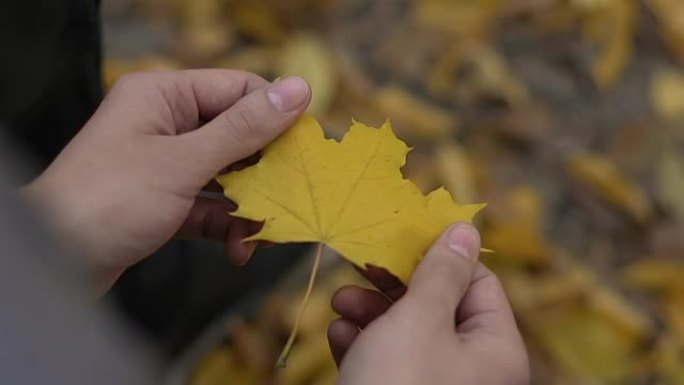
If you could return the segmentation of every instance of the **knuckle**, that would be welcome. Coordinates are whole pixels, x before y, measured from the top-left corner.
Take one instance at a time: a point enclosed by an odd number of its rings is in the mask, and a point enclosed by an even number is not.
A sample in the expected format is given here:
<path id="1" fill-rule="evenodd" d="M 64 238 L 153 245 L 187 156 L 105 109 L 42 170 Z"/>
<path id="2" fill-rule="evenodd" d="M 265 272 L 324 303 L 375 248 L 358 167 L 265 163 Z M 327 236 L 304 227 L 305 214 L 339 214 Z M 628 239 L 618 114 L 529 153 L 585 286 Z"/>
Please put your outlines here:
<path id="1" fill-rule="evenodd" d="M 267 83 L 267 80 L 261 76 L 255 73 L 243 70 L 231 70 L 233 71 L 233 75 L 237 77 L 245 79 L 245 83 L 251 83 L 258 84 Z"/>
<path id="2" fill-rule="evenodd" d="M 258 134 L 258 129 L 252 119 L 249 111 L 244 106 L 236 105 L 235 108 L 231 109 L 225 116 L 229 130 L 237 142 L 246 144 L 251 143 Z"/>
<path id="3" fill-rule="evenodd" d="M 114 84 L 114 89 L 123 89 L 127 90 L 136 89 L 143 89 L 152 86 L 161 86 L 173 80 L 177 73 L 172 71 L 157 71 L 153 72 L 133 72 L 122 75 Z"/>
<path id="4" fill-rule="evenodd" d="M 451 282 L 455 284 L 468 283 L 472 275 L 473 266 L 474 264 L 462 257 L 452 255 L 447 252 L 437 252 L 428 256 L 424 262 L 427 264 L 426 269 L 430 275 L 432 280 L 437 280 L 440 282 Z"/>
<path id="5" fill-rule="evenodd" d="M 129 73 L 122 76 L 116 81 L 112 89 L 112 93 L 120 93 L 125 95 L 133 93 L 138 93 L 158 86 L 160 82 L 160 77 L 158 73 L 133 72 L 135 73 Z"/>
<path id="6" fill-rule="evenodd" d="M 484 271 L 483 275 L 479 276 L 476 280 L 480 282 L 481 286 L 486 289 L 489 294 L 493 296 L 505 296 L 505 292 L 502 284 L 500 280 L 496 274 L 490 270 L 484 267 Z"/>
<path id="7" fill-rule="evenodd" d="M 120 77 L 115 83 L 113 90 L 116 91 L 121 91 L 126 92 L 139 87 L 141 81 L 146 80 L 146 76 L 141 73 L 129 73 Z"/>

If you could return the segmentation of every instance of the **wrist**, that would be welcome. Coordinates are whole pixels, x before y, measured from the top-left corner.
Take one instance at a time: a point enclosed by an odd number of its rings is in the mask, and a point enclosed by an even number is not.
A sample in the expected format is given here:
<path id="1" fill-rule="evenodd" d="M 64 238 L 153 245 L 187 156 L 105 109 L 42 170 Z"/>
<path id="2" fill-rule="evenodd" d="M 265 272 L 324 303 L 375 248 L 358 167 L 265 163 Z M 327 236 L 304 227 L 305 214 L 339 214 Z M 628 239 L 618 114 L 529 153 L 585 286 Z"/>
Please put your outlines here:
<path id="1" fill-rule="evenodd" d="M 66 253 L 79 259 L 87 269 L 91 271 L 99 292 L 104 292 L 114 283 L 126 268 L 115 263 L 118 259 L 111 256 L 111 249 L 105 233 L 103 235 L 105 221 L 101 219 L 105 216 L 103 209 L 93 204 L 97 196 L 89 193 L 81 195 L 71 182 L 62 177 L 53 177 L 50 170 L 19 190 L 20 196 L 34 207 L 47 227 L 51 230 L 58 245 Z"/>

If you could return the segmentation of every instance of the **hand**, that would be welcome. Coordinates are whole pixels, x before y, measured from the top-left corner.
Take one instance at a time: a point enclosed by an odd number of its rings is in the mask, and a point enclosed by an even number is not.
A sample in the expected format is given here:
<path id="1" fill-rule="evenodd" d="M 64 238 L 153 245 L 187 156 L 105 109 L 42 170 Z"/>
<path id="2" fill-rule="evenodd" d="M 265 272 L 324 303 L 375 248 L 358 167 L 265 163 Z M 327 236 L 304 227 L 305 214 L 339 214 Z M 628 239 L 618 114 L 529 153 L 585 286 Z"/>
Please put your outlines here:
<path id="1" fill-rule="evenodd" d="M 272 84 L 258 76 L 245 72 L 222 70 L 194 70 L 190 71 L 128 75 L 122 78 L 113 88 L 92 118 L 45 172 L 24 190 L 27 196 L 41 207 L 63 239 L 95 269 L 101 289 L 108 289 L 124 270 L 149 255 L 173 237 L 213 239 L 224 243 L 235 262 L 244 264 L 254 246 L 241 243 L 242 239 L 257 230 L 254 224 L 226 215 L 231 208 L 226 202 L 196 198 L 197 194 L 220 172 L 230 165 L 256 153 L 294 123 L 310 102 L 310 88 L 302 78 L 289 77 Z"/>
<path id="2" fill-rule="evenodd" d="M 449 385 L 520 385 L 529 383 L 529 371 L 526 351 L 504 292 L 495 275 L 477 261 L 480 245 L 479 235 L 473 227 L 463 222 L 450 227 L 436 242 L 426 255 L 414 274 L 408 288 L 382 270 L 372 267 L 364 273 L 383 293 L 351 286 L 340 289 L 333 298 L 332 306 L 343 317 L 329 326 L 328 337 L 332 353 L 340 368 L 338 384 Z"/>

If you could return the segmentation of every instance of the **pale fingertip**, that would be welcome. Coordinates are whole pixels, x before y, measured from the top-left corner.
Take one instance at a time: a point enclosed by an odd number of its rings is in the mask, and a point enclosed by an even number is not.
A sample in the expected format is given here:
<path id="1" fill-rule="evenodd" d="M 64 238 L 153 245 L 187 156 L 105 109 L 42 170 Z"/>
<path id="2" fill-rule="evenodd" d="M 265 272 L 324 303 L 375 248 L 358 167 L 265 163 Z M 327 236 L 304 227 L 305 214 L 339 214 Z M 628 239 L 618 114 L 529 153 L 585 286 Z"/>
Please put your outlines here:
<path id="1" fill-rule="evenodd" d="M 310 88 L 308 84 L 303 78 L 296 76 L 289 76 L 276 81 L 267 89 L 267 96 L 272 105 L 278 110 L 282 112 L 288 112 L 296 110 L 304 105 L 310 94 Z"/>
<path id="2" fill-rule="evenodd" d="M 471 225 L 467 223 L 458 223 L 449 230 L 448 239 L 448 246 L 458 254 L 471 260 L 477 260 L 479 256 L 480 246 L 480 236 L 477 230 Z"/>

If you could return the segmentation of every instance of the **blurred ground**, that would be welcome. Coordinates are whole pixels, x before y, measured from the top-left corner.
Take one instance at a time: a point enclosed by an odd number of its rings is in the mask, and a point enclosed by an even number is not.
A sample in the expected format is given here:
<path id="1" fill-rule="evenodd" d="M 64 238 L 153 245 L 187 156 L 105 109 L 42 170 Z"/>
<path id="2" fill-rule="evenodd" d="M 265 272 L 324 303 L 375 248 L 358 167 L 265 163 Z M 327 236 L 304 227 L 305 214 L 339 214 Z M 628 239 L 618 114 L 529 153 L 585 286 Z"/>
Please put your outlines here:
<path id="1" fill-rule="evenodd" d="M 480 222 L 485 246 L 497 251 L 483 260 L 497 271 L 508 291 L 532 355 L 535 384 L 684 384 L 684 155 L 681 151 L 684 127 L 684 2 L 677 0 L 416 0 L 378 1 L 344 0 L 124 0 L 104 2 L 106 83 L 129 71 L 194 67 L 238 68 L 253 71 L 271 79 L 286 74 L 300 74 L 311 82 L 314 94 L 312 110 L 332 137 L 339 137 L 353 118 L 375 126 L 390 118 L 399 136 L 415 148 L 404 171 L 425 190 L 444 184 L 461 203 L 489 202 Z M 211 384 L 249 383 L 218 376 Z M 300 383 L 328 383 L 322 380 L 304 376 Z"/>

